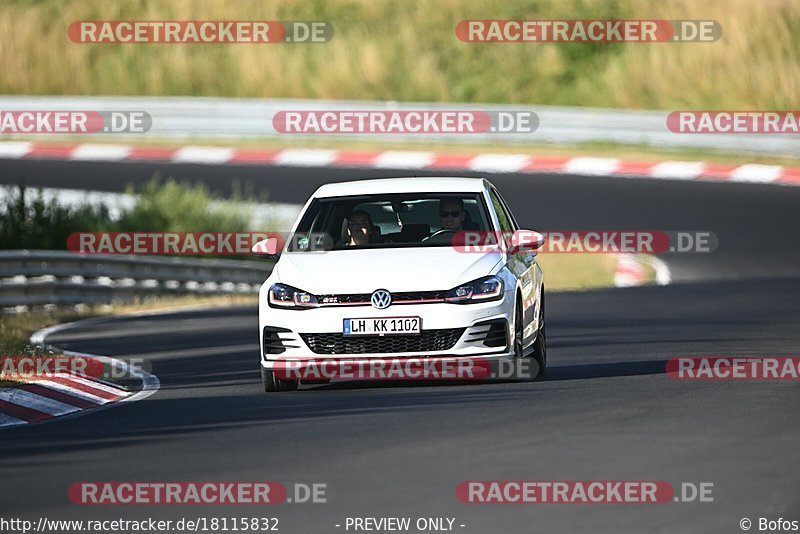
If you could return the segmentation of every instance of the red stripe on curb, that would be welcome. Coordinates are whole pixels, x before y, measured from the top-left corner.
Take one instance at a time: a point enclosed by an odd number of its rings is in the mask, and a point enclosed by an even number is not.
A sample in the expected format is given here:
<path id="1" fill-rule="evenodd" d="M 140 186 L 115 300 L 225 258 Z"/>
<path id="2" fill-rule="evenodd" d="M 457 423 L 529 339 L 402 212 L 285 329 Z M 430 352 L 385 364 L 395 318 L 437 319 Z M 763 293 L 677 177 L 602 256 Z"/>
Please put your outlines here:
<path id="1" fill-rule="evenodd" d="M 616 269 L 615 274 L 626 274 L 635 276 L 636 278 L 640 280 L 644 278 L 644 273 L 643 269 L 637 267 L 631 266 L 621 266 Z"/>
<path id="2" fill-rule="evenodd" d="M 86 399 L 75 397 L 64 392 L 37 384 L 26 384 L 21 387 L 22 389 L 41 396 L 80 408 L 89 408 L 99 406 L 99 404 L 90 401 Z"/>
<path id="3" fill-rule="evenodd" d="M 373 166 L 381 152 L 367 151 L 347 151 L 345 152 L 339 152 L 334 159 L 333 164 L 339 166 Z"/>
<path id="4" fill-rule="evenodd" d="M 476 155 L 460 154 L 437 154 L 434 159 L 434 161 L 426 168 L 435 169 L 469 169 L 469 163 Z"/>
<path id="5" fill-rule="evenodd" d="M 53 415 L 20 405 L 9 402 L 4 400 L 0 400 L 0 412 L 28 422 L 34 422 L 53 418 Z"/>
<path id="6" fill-rule="evenodd" d="M 99 389 L 90 386 L 67 378 L 57 377 L 47 377 L 48 380 L 63 384 L 68 386 L 104 399 L 107 400 L 115 400 L 121 398 L 122 396 Z"/>
<path id="7" fill-rule="evenodd" d="M 784 168 L 781 174 L 775 182 L 782 183 L 800 185 L 800 168 Z"/>
<path id="8" fill-rule="evenodd" d="M 704 179 L 710 179 L 729 180 L 733 171 L 734 171 L 739 167 L 738 165 L 722 164 L 705 164 L 702 171 L 699 176 Z"/>
<path id="9" fill-rule="evenodd" d="M 657 163 L 652 162 L 632 161 L 620 161 L 614 174 L 639 175 L 648 175 Z"/>
<path id="10" fill-rule="evenodd" d="M 280 152 L 279 150 L 255 149 L 238 149 L 233 154 L 229 160 L 229 162 L 245 163 L 273 163 Z"/>
<path id="11" fill-rule="evenodd" d="M 178 149 L 173 148 L 147 147 L 133 147 L 124 159 L 132 161 L 140 160 L 147 161 L 170 161 Z"/>
<path id="12" fill-rule="evenodd" d="M 77 147 L 70 145 L 55 145 L 35 143 L 26 155 L 22 157 L 29 158 L 42 158 L 67 159 L 75 149 Z"/>
<path id="13" fill-rule="evenodd" d="M 553 171 L 559 171 L 563 170 L 567 163 L 574 158 L 559 156 L 547 156 L 535 157 L 536 156 L 530 158 L 529 162 L 521 168 L 521 171 L 534 171 L 538 172 Z"/>

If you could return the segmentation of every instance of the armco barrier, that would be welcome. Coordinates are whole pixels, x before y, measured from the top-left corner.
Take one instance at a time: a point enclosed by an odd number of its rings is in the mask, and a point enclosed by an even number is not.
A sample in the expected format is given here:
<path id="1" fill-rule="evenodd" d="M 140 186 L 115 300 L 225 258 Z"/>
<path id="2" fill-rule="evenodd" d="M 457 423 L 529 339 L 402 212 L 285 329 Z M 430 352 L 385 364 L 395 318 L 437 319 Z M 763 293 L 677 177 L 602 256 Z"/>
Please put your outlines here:
<path id="1" fill-rule="evenodd" d="M 113 255 L 83 255 L 62 251 L 32 250 L 0 251 L 0 308 L 11 308 L 20 306 L 67 305 L 129 301 L 135 297 L 160 294 L 254 294 L 272 270 L 273 263 L 265 261 L 254 261 Z"/>
<path id="2" fill-rule="evenodd" d="M 0 110 L 8 112 L 28 110 L 91 111 L 140 110 L 152 117 L 152 126 L 147 132 L 120 134 L 101 133 L 80 135 L 82 139 L 127 140 L 132 143 L 142 139 L 187 140 L 191 139 L 214 140 L 249 138 L 277 138 L 301 141 L 311 138 L 319 139 L 326 135 L 281 134 L 273 127 L 273 118 L 281 111 L 362 111 L 366 110 L 405 111 L 433 111 L 440 110 L 483 111 L 491 113 L 527 110 L 535 112 L 539 120 L 538 128 L 533 133 L 429 134 L 327 134 L 328 139 L 351 140 L 428 142 L 434 140 L 461 144 L 496 142 L 517 144 L 521 146 L 543 143 L 568 144 L 595 142 L 649 145 L 662 148 L 699 148 L 751 153 L 794 155 L 800 154 L 800 135 L 774 134 L 743 134 L 731 135 L 697 134 L 687 135 L 670 132 L 667 123 L 668 111 L 644 111 L 532 105 L 466 104 L 395 102 L 212 98 L 208 97 L 87 97 L 20 96 L 0 95 Z M 38 139 L 54 140 L 60 136 L 48 133 Z M 32 140 L 36 137 L 17 135 L 17 140 Z"/>

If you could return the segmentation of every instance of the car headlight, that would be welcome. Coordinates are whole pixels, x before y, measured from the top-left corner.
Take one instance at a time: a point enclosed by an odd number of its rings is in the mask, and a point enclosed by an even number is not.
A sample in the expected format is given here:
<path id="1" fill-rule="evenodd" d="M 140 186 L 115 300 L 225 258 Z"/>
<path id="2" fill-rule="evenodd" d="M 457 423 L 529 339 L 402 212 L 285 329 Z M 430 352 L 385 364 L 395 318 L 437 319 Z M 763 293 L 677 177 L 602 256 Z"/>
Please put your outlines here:
<path id="1" fill-rule="evenodd" d="M 503 281 L 499 277 L 492 275 L 475 280 L 457 287 L 448 292 L 445 299 L 447 302 L 458 303 L 480 302 L 501 299 L 503 292 Z"/>
<path id="2" fill-rule="evenodd" d="M 319 303 L 316 296 L 312 294 L 290 286 L 282 284 L 274 284 L 269 288 L 268 301 L 270 307 L 278 308 L 299 309 L 317 307 Z"/>

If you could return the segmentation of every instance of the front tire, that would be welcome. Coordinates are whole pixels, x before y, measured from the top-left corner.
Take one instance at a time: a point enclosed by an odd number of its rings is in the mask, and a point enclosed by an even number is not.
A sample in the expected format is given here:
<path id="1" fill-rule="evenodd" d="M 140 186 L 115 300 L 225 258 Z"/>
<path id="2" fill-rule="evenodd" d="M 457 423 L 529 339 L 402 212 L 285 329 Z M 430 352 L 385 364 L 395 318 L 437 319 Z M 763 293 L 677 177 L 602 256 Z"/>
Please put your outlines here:
<path id="1" fill-rule="evenodd" d="M 537 372 L 535 376 L 530 374 L 532 361 L 524 356 L 524 325 L 522 301 L 518 294 L 516 302 L 514 318 L 514 343 L 513 341 L 515 374 L 518 380 L 532 380 L 541 373 L 541 366 L 537 363 Z"/>
<path id="2" fill-rule="evenodd" d="M 544 375 L 546 371 L 547 357 L 546 337 L 545 316 L 545 298 L 544 287 L 542 287 L 542 291 L 539 309 L 539 322 L 537 336 L 534 345 L 534 350 L 531 356 L 538 362 L 540 370 L 539 375 Z"/>
<path id="3" fill-rule="evenodd" d="M 524 357 L 524 344 L 523 333 L 524 329 L 522 305 L 521 298 L 517 295 L 514 318 L 514 342 L 513 346 L 515 359 L 520 360 Z"/>
<path id="4" fill-rule="evenodd" d="M 274 372 L 261 367 L 262 384 L 264 388 L 265 392 L 272 393 L 272 392 L 293 391 L 298 389 L 298 380 L 285 380 L 277 378 Z"/>

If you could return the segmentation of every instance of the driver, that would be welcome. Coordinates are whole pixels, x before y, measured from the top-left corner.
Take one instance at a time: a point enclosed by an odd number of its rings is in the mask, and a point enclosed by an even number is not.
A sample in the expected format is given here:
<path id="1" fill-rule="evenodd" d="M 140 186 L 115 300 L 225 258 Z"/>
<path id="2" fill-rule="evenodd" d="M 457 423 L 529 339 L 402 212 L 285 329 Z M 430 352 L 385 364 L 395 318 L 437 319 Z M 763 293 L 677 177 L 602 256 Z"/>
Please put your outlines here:
<path id="1" fill-rule="evenodd" d="M 441 227 L 442 230 L 461 231 L 463 228 L 463 223 L 465 219 L 465 214 L 463 200 L 460 198 L 451 198 L 441 198 L 439 205 L 439 211 Z"/>
<path id="2" fill-rule="evenodd" d="M 372 220 L 369 214 L 362 210 L 358 210 L 351 213 L 347 220 L 347 230 L 349 238 L 347 246 L 365 245 L 376 242 L 374 228 Z"/>

